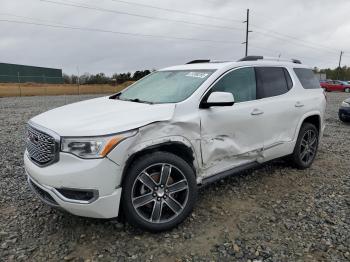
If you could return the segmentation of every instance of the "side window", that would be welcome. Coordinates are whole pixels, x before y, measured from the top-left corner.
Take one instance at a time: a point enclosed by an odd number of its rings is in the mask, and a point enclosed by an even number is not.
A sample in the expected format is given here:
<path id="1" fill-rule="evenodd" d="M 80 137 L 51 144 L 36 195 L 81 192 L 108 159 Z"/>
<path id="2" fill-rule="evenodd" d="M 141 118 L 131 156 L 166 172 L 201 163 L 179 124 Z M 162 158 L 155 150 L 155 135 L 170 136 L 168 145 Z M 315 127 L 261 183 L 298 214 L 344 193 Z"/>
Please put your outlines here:
<path id="1" fill-rule="evenodd" d="M 232 93 L 236 102 L 241 102 L 248 101 L 256 99 L 256 83 L 255 72 L 254 68 L 241 68 L 228 73 L 224 76 L 216 83 L 212 89 L 212 91 L 228 92 Z"/>
<path id="2" fill-rule="evenodd" d="M 288 86 L 288 81 L 285 75 L 284 69 L 280 67 L 256 67 L 257 85 L 257 99 L 271 97 L 281 95 L 288 92 L 290 88 Z"/>
<path id="3" fill-rule="evenodd" d="M 304 89 L 316 89 L 321 87 L 319 82 L 311 69 L 303 68 L 294 68 L 294 71 L 296 74 Z M 330 83 L 333 84 L 335 83 Z"/>

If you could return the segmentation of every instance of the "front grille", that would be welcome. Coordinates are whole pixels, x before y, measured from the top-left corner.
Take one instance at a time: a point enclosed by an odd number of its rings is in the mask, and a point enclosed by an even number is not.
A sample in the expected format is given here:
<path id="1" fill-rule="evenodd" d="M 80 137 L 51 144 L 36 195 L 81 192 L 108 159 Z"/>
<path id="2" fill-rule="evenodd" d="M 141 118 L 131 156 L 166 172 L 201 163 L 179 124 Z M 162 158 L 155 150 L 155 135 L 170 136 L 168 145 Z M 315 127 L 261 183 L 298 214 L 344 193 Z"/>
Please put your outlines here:
<path id="1" fill-rule="evenodd" d="M 55 138 L 50 135 L 32 127 L 31 125 L 28 125 L 26 135 L 26 145 L 29 156 L 32 161 L 41 166 L 49 165 L 57 160 L 57 155 L 58 145 L 56 142 Z"/>

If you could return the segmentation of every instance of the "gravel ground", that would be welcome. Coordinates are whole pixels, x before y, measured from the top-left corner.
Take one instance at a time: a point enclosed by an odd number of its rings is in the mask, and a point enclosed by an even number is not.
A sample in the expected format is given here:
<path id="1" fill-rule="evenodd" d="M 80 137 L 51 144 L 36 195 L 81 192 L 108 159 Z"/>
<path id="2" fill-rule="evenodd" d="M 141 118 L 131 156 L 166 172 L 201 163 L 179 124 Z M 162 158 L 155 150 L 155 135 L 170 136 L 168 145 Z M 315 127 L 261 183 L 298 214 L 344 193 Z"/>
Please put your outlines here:
<path id="1" fill-rule="evenodd" d="M 41 203 L 27 187 L 22 158 L 24 147 L 23 136 L 25 122 L 33 116 L 48 109 L 76 101 L 91 98 L 92 96 L 0 98 L 0 222 L 0 261 L 63 261 L 237 261 L 350 261 L 350 255 L 350 126 L 339 121 L 337 115 L 338 105 L 348 96 L 344 93 L 328 93 L 327 125 L 317 158 L 310 169 L 301 171 L 292 168 L 282 161 L 277 161 L 253 171 L 249 171 L 220 181 L 201 190 L 199 200 L 192 216 L 177 228 L 169 232 L 154 234 L 141 231 L 113 220 L 102 220 L 83 218 L 53 210 Z"/>

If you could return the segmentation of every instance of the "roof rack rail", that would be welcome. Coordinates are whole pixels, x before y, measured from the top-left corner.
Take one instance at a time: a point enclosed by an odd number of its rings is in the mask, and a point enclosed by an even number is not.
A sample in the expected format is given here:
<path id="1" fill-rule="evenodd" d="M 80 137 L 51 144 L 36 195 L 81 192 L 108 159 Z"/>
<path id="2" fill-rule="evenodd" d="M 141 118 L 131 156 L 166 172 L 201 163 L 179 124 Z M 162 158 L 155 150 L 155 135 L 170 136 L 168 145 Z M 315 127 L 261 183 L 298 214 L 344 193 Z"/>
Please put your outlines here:
<path id="1" fill-rule="evenodd" d="M 302 63 L 300 60 L 296 59 L 291 59 L 293 63 L 299 64 L 303 64 Z"/>
<path id="2" fill-rule="evenodd" d="M 208 59 L 200 59 L 198 60 L 193 60 L 189 62 L 185 63 L 188 64 L 203 63 L 208 63 L 211 61 Z"/>
<path id="3" fill-rule="evenodd" d="M 238 60 L 239 61 L 253 61 L 262 60 L 265 58 L 262 56 L 245 56 L 245 57 Z"/>
<path id="4" fill-rule="evenodd" d="M 282 59 L 278 57 L 274 57 L 256 56 L 247 56 L 238 60 L 239 61 L 255 61 L 259 60 L 272 61 L 279 61 L 290 62 L 298 64 L 302 64 L 302 62 L 300 60 L 296 59 L 286 59 L 282 58 Z"/>

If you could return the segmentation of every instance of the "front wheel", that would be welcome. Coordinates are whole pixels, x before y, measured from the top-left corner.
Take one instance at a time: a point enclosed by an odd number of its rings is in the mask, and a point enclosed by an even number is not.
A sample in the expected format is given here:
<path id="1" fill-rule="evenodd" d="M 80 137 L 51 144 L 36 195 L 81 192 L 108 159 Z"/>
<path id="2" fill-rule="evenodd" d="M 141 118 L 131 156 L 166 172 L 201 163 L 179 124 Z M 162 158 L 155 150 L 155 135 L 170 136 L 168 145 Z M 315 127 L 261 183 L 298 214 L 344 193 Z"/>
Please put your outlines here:
<path id="1" fill-rule="evenodd" d="M 197 196 L 197 186 L 194 172 L 187 162 L 175 155 L 167 152 L 156 152 L 144 156 L 136 160 L 128 171 L 123 184 L 123 194 L 122 198 L 123 204 L 123 208 L 127 221 L 133 225 L 149 231 L 157 232 L 171 229 L 183 221 L 192 212 Z"/>
<path id="2" fill-rule="evenodd" d="M 345 88 L 344 92 L 345 91 L 347 93 L 349 93 L 350 92 L 350 88 Z"/>
<path id="3" fill-rule="evenodd" d="M 301 127 L 295 147 L 292 156 L 292 160 L 296 167 L 301 169 L 305 169 L 310 167 L 315 158 L 317 152 L 319 139 L 319 133 L 317 129 L 314 124 L 308 123 L 304 123 Z"/>

